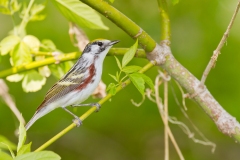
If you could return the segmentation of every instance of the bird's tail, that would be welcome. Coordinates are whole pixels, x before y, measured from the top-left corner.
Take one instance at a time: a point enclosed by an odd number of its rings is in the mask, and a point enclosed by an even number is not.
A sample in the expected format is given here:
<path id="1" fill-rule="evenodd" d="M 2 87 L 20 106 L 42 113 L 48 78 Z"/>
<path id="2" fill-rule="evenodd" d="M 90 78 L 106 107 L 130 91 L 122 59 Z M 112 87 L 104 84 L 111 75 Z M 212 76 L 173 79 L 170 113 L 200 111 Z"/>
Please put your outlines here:
<path id="1" fill-rule="evenodd" d="M 34 122 L 43 116 L 44 115 L 39 114 L 39 112 L 37 111 L 26 125 L 25 127 L 27 131 L 31 126 L 32 126 Z"/>

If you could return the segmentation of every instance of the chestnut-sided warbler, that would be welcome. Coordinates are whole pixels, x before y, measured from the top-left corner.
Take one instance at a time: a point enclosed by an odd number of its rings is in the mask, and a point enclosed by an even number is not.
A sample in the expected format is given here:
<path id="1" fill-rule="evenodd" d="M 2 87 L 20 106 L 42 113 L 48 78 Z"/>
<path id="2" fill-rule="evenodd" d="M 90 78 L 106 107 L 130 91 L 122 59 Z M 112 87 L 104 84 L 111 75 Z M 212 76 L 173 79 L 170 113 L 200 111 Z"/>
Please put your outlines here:
<path id="1" fill-rule="evenodd" d="M 51 111 L 59 107 L 63 108 L 63 109 L 75 117 L 74 121 L 78 127 L 81 123 L 81 120 L 76 115 L 69 111 L 66 107 L 69 106 L 75 107 L 80 106 L 96 106 L 98 110 L 100 106 L 98 103 L 80 104 L 89 97 L 98 85 L 101 79 L 103 62 L 106 55 L 111 47 L 120 41 L 116 40 L 113 41 L 101 39 L 97 39 L 87 44 L 80 57 L 70 70 L 55 84 L 52 87 L 47 93 L 43 101 L 37 109 L 35 113 L 31 119 L 25 127 L 27 131 L 31 127 L 34 122 Z"/>

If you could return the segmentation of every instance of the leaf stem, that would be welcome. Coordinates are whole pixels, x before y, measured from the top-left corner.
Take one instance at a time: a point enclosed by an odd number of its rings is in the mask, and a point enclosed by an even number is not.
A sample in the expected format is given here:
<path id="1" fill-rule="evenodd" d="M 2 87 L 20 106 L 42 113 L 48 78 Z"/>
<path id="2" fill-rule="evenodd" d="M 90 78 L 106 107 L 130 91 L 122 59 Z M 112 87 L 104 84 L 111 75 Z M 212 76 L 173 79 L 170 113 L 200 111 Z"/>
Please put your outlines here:
<path id="1" fill-rule="evenodd" d="M 28 22 L 29 14 L 31 8 L 34 2 L 34 0 L 30 0 L 29 4 L 23 18 L 19 27 L 18 31 L 18 35 L 22 35 L 20 34 L 24 31 L 23 30 L 26 26 Z"/>

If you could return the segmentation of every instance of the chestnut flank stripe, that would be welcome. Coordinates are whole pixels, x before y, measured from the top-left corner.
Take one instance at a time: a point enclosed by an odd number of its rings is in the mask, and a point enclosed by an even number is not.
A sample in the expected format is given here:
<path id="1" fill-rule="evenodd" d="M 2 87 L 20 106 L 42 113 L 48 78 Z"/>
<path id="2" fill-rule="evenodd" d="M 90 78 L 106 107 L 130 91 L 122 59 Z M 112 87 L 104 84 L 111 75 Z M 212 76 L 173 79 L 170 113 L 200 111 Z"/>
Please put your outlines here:
<path id="1" fill-rule="evenodd" d="M 95 72 L 96 72 L 94 64 L 92 64 L 91 66 L 90 64 L 89 71 L 89 77 L 87 77 L 83 83 L 78 86 L 75 90 L 81 90 L 87 87 L 88 83 L 89 85 L 93 79 L 94 75 L 95 77 Z"/>

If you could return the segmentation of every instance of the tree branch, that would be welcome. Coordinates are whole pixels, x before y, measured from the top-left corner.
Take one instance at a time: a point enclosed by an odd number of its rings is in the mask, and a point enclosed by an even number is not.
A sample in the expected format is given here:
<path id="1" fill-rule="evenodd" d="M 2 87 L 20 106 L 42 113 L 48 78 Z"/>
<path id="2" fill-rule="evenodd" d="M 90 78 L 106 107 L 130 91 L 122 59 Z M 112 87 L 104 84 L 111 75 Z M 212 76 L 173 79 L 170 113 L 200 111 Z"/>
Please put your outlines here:
<path id="1" fill-rule="evenodd" d="M 168 40 L 170 41 L 171 32 L 170 25 L 170 21 L 169 17 L 167 4 L 166 0 L 158 0 L 158 5 L 160 13 L 161 18 L 160 20 L 161 24 L 160 22 L 161 28 L 161 34 L 162 32 L 161 40 Z"/>
<path id="2" fill-rule="evenodd" d="M 194 76 L 176 60 L 172 54 L 171 50 L 169 46 L 170 42 L 169 40 L 163 40 L 159 46 L 156 42 L 144 31 L 128 18 L 116 9 L 105 2 L 101 0 L 80 0 L 96 10 L 101 13 L 113 22 L 122 29 L 133 38 L 135 34 L 139 38 L 139 42 L 143 47 L 148 54 L 146 55 L 150 61 L 156 60 L 158 65 L 165 69 L 181 86 L 185 88 L 187 92 L 191 95 L 190 98 L 193 98 L 215 123 L 221 132 L 225 134 L 235 138 L 240 143 L 240 124 L 236 121 L 235 117 L 233 117 L 223 109 L 221 105 L 217 102 L 205 86 L 202 86 L 199 80 Z"/>
<path id="3" fill-rule="evenodd" d="M 69 61 L 78 59 L 81 53 L 79 52 L 74 52 L 72 53 L 65 54 L 59 55 L 56 59 L 55 57 L 47 58 L 43 60 L 39 61 L 35 61 L 31 63 L 22 65 L 21 66 L 13 67 L 9 69 L 1 71 L 0 74 L 0 78 L 1 78 L 14 74 L 26 71 L 40 67 L 47 65 L 53 64 L 60 61 L 61 62 Z M 117 56 L 124 55 L 128 49 L 129 48 L 113 48 L 109 51 L 108 55 L 113 55 Z M 145 51 L 142 49 L 138 49 L 135 55 L 135 57 L 141 58 L 145 58 L 146 56 Z M 48 53 L 49 55 L 49 52 L 45 52 Z M 43 54 L 42 51 L 41 54 Z"/>

